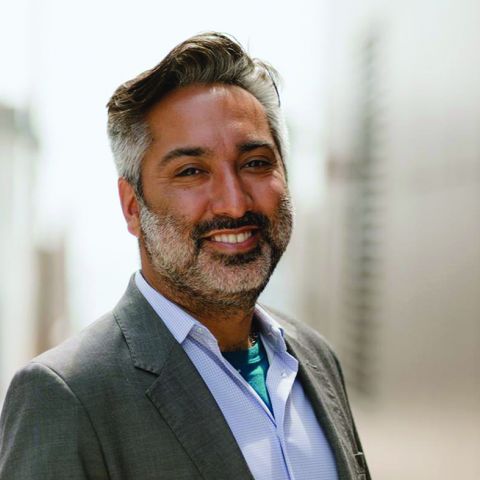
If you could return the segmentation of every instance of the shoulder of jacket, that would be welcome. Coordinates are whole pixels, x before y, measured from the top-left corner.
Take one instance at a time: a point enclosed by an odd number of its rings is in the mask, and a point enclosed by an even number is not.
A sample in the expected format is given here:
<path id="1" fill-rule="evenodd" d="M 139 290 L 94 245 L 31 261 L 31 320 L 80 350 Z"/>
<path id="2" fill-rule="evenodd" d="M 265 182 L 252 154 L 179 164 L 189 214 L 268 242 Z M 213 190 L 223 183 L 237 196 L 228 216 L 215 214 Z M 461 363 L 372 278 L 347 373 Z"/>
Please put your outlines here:
<path id="1" fill-rule="evenodd" d="M 119 344 L 124 343 L 122 335 L 113 315 L 109 312 L 79 332 L 66 339 L 58 345 L 42 353 L 31 360 L 30 364 L 40 364 L 50 369 L 66 381 L 84 374 L 89 375 L 98 369 L 101 360 L 102 367 L 112 363 L 105 360 L 119 354 L 118 348 Z"/>

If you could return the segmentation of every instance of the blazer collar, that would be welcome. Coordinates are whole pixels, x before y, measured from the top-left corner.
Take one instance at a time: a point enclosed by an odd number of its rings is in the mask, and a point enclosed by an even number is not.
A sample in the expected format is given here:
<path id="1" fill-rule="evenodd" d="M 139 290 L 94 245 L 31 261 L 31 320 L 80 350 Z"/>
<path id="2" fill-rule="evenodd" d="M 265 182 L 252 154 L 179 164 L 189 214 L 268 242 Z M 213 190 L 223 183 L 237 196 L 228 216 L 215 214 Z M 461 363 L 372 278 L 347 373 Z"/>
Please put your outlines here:
<path id="1" fill-rule="evenodd" d="M 243 480 L 253 480 L 246 462 L 221 411 L 200 375 L 180 345 L 138 289 L 132 275 L 126 292 L 113 312 L 119 326 L 122 331 L 135 367 L 155 374 L 156 378 L 145 393 L 174 433 L 204 478 L 210 480 L 221 480 L 228 478 Z"/>
<path id="2" fill-rule="evenodd" d="M 132 276 L 125 293 L 112 312 L 125 338 L 134 366 L 152 373 L 159 375 L 174 346 L 178 344 L 167 328 L 141 293 L 136 286 L 134 276 Z"/>

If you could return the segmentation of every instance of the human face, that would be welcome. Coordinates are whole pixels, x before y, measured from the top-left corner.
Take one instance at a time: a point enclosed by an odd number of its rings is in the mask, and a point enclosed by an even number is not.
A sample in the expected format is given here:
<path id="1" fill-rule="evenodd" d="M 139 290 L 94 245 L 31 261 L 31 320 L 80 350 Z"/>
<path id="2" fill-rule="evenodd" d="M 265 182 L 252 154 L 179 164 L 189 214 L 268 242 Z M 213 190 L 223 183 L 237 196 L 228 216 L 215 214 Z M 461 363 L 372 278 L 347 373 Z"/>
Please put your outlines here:
<path id="1" fill-rule="evenodd" d="M 149 114 L 147 119 L 153 141 L 145 156 L 142 167 L 142 182 L 144 197 L 139 206 L 142 242 L 153 270 L 173 289 L 224 303 L 255 300 L 268 280 L 289 241 L 292 223 L 292 215 L 283 166 L 262 106 L 251 94 L 239 87 L 214 84 L 189 86 L 176 90 L 160 101 Z"/>

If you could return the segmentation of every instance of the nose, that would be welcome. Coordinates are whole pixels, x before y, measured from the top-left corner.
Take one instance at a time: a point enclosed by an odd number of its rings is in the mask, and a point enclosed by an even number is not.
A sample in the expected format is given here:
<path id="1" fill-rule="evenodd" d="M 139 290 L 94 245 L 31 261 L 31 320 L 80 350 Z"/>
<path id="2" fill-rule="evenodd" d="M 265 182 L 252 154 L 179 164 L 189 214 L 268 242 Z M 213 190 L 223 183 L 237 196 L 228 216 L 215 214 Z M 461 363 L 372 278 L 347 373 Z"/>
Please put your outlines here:
<path id="1" fill-rule="evenodd" d="M 238 173 L 234 171 L 229 171 L 215 176 L 212 180 L 211 203 L 212 214 L 219 216 L 227 216 L 233 218 L 241 218 L 247 211 L 251 210 L 253 201 L 247 186 Z"/>

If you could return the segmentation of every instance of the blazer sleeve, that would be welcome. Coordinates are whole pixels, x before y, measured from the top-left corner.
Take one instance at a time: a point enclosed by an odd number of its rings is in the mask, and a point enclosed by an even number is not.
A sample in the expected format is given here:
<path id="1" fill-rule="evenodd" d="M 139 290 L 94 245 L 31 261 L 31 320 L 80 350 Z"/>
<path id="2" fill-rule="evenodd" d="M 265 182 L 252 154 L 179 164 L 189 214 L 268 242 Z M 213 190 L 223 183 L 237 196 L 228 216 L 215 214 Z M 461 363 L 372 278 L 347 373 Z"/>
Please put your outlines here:
<path id="1" fill-rule="evenodd" d="M 108 476 L 98 439 L 85 409 L 75 394 L 61 377 L 45 365 L 38 363 L 32 363 L 16 374 L 8 390 L 0 420 L 0 480 L 56 480 L 60 479 L 79 480 L 108 480 Z"/>

